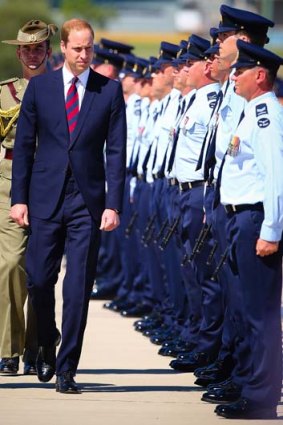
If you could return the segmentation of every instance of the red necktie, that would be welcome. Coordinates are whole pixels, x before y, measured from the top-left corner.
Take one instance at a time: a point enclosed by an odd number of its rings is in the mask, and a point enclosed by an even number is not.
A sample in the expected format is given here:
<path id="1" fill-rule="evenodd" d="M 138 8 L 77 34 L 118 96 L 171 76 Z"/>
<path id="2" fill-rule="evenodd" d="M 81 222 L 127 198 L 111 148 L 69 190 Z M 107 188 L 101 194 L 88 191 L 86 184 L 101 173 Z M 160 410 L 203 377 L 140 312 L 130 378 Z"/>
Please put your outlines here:
<path id="1" fill-rule="evenodd" d="M 71 85 L 68 90 L 66 100 L 66 110 L 68 123 L 70 138 L 72 138 L 72 135 L 75 129 L 77 123 L 79 111 L 79 99 L 76 84 L 78 80 L 78 77 L 74 77 L 72 80 Z"/>

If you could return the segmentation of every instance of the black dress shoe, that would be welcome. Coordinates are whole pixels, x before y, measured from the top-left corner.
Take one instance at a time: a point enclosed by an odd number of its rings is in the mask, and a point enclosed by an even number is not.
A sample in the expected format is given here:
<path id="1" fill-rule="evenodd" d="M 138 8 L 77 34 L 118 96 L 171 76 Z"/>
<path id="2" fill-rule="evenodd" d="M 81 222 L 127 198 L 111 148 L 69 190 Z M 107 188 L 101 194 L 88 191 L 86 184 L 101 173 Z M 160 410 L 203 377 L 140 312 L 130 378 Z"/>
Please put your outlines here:
<path id="1" fill-rule="evenodd" d="M 234 403 L 223 405 L 216 406 L 215 413 L 219 416 L 232 419 L 277 419 L 276 407 L 265 407 L 254 403 L 244 398 L 242 398 Z"/>
<path id="2" fill-rule="evenodd" d="M 207 388 L 208 391 L 214 391 L 220 389 L 226 388 L 228 386 L 232 383 L 232 378 L 230 377 L 225 380 L 217 383 L 213 383 L 208 385 Z"/>
<path id="3" fill-rule="evenodd" d="M 26 375 L 35 375 L 37 374 L 36 369 L 36 360 L 38 352 L 36 350 L 29 348 L 25 348 L 23 356 L 24 367 L 23 368 L 23 374 Z"/>
<path id="4" fill-rule="evenodd" d="M 191 350 L 186 350 L 183 352 L 178 354 L 177 359 L 177 360 L 186 361 L 190 361 L 192 357 L 192 353 Z M 204 367 L 208 365 L 206 363 L 205 365 L 199 366 L 200 367 Z"/>
<path id="5" fill-rule="evenodd" d="M 176 360 L 171 360 L 170 365 L 173 369 L 186 372 L 193 372 L 199 367 L 201 367 L 209 364 L 209 358 L 207 354 L 208 353 L 198 352 L 191 352 L 187 359 L 181 359 L 177 358 Z"/>
<path id="6" fill-rule="evenodd" d="M 179 332 L 174 329 L 172 327 L 167 330 L 163 331 L 162 331 L 159 333 L 155 334 L 150 337 L 150 341 L 154 344 L 158 345 L 162 345 L 165 341 L 167 342 L 175 340 L 179 335 Z"/>
<path id="7" fill-rule="evenodd" d="M 36 362 L 29 361 L 25 361 L 27 362 L 24 362 L 23 374 L 26 375 L 36 375 L 37 373 L 36 366 Z"/>
<path id="8" fill-rule="evenodd" d="M 195 384 L 205 387 L 211 384 L 216 384 L 225 380 L 230 377 L 233 367 L 229 367 L 224 361 L 220 360 L 216 360 L 216 361 L 208 366 L 196 369 L 194 374 L 197 378 Z"/>
<path id="9" fill-rule="evenodd" d="M 148 330 L 155 330 L 161 326 L 162 324 L 162 320 L 158 319 L 149 319 L 145 320 L 141 320 L 137 322 L 134 326 L 135 326 L 135 330 L 139 332 L 144 332 Z"/>
<path id="10" fill-rule="evenodd" d="M 103 307 L 110 310 L 115 312 L 119 312 L 125 309 L 131 308 L 135 305 L 124 300 L 112 300 L 114 301 L 109 301 L 104 304 Z"/>
<path id="11" fill-rule="evenodd" d="M 160 321 L 160 325 L 163 321 L 161 314 L 157 312 L 153 311 L 149 314 L 144 315 L 142 318 L 141 318 L 135 321 L 133 324 L 134 327 L 138 326 L 143 323 L 149 321 Z"/>
<path id="12" fill-rule="evenodd" d="M 142 332 L 144 336 L 149 337 L 153 336 L 154 334 L 155 336 L 159 335 L 164 332 L 170 329 L 167 324 L 162 323 L 162 324 L 154 326 L 151 328 L 149 328 Z"/>
<path id="13" fill-rule="evenodd" d="M 230 403 L 238 400 L 241 396 L 241 387 L 235 383 L 231 382 L 230 384 L 223 388 L 214 390 L 211 390 L 207 392 L 202 395 L 201 400 L 207 402 L 215 404 L 221 404 Z"/>
<path id="14" fill-rule="evenodd" d="M 71 371 L 67 371 L 57 376 L 56 381 L 56 392 L 74 394 L 80 394 L 81 392 L 80 388 L 78 386 L 74 380 L 74 373 Z"/>
<path id="15" fill-rule="evenodd" d="M 102 285 L 98 287 L 94 287 L 91 293 L 90 299 L 93 300 L 108 300 L 112 299 L 116 296 L 117 290 L 116 286 L 115 288 L 107 287 Z"/>
<path id="16" fill-rule="evenodd" d="M 19 367 L 19 357 L 17 356 L 18 357 L 6 358 L 2 358 L 0 364 L 0 373 L 3 374 L 12 375 L 16 375 L 18 371 Z"/>
<path id="17" fill-rule="evenodd" d="M 189 342 L 177 340 L 177 342 L 174 341 L 176 340 L 172 340 L 170 345 L 170 341 L 168 341 L 162 345 L 162 346 L 158 352 L 158 354 L 165 356 L 177 357 L 178 356 L 182 353 L 186 352 L 186 353 L 190 352 L 195 348 L 195 344 L 193 344 Z"/>
<path id="18" fill-rule="evenodd" d="M 174 350 L 174 348 L 176 345 L 176 341 L 174 340 L 169 340 L 164 342 L 158 351 L 158 354 L 164 356 L 168 356 L 175 357 L 170 354 L 171 350 Z"/>
<path id="19" fill-rule="evenodd" d="M 52 346 L 45 347 L 41 346 L 39 349 L 37 358 L 36 363 L 37 376 L 40 382 L 49 382 L 55 374 L 56 362 L 56 346 L 60 344 L 61 338 L 60 332 L 57 329 L 57 336 Z"/>
<path id="20" fill-rule="evenodd" d="M 152 311 L 152 307 L 148 305 L 144 304 L 139 304 L 135 306 L 121 311 L 120 314 L 124 317 L 142 317 L 143 315 L 148 314 Z"/>

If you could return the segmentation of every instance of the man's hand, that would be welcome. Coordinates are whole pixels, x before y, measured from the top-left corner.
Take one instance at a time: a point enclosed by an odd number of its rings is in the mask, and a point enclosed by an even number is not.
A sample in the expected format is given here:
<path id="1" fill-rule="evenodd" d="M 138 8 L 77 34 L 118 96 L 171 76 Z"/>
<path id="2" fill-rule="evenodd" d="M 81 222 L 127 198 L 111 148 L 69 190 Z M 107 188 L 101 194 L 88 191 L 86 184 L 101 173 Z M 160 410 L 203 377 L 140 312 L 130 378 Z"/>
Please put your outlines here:
<path id="1" fill-rule="evenodd" d="M 12 206 L 10 212 L 10 218 L 14 221 L 21 227 L 25 227 L 29 226 L 28 213 L 28 208 L 26 204 L 16 204 Z"/>
<path id="2" fill-rule="evenodd" d="M 120 223 L 120 219 L 119 216 L 114 210 L 110 209 L 105 209 L 102 215 L 100 230 L 109 231 L 111 231 L 118 227 Z"/>
<path id="3" fill-rule="evenodd" d="M 262 239 L 258 239 L 256 245 L 256 253 L 257 255 L 262 257 L 270 255 L 278 251 L 279 247 L 279 242 L 272 242 L 266 241 Z"/>

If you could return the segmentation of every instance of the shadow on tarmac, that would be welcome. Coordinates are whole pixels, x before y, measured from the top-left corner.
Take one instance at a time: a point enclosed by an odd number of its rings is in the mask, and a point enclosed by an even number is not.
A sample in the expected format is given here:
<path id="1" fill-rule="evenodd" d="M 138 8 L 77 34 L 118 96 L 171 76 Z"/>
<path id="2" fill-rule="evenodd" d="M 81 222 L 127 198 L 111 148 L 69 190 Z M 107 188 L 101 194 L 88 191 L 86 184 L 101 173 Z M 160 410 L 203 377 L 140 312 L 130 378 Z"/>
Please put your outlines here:
<path id="1" fill-rule="evenodd" d="M 88 374 L 86 375 L 92 374 L 96 375 L 109 374 L 125 375 L 130 374 L 161 374 L 159 375 L 176 374 L 182 373 L 184 372 L 179 372 L 172 369 L 173 370 L 167 369 L 80 369 L 77 371 L 77 375 L 80 374 Z"/>

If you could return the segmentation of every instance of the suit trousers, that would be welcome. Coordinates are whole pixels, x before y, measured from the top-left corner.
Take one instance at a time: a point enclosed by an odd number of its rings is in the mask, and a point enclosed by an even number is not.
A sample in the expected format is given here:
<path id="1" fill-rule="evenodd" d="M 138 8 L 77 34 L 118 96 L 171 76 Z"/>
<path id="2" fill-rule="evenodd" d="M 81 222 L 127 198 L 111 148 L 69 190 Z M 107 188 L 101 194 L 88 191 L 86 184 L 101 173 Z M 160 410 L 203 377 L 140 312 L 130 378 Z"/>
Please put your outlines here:
<path id="1" fill-rule="evenodd" d="M 38 218 L 34 216 L 30 217 L 30 235 L 27 248 L 26 260 L 28 279 L 28 288 L 37 318 L 38 336 L 39 345 L 47 347 L 53 344 L 57 336 L 55 310 L 55 285 L 58 279 L 63 255 L 65 252 L 66 258 L 66 269 L 63 282 L 62 341 L 57 357 L 56 370 L 57 375 L 67 371 L 76 372 L 81 352 L 84 332 L 87 320 L 88 306 L 95 276 L 100 238 L 99 226 L 89 213 L 73 175 L 67 178 L 65 187 L 57 210 L 51 218 L 46 220 Z"/>

